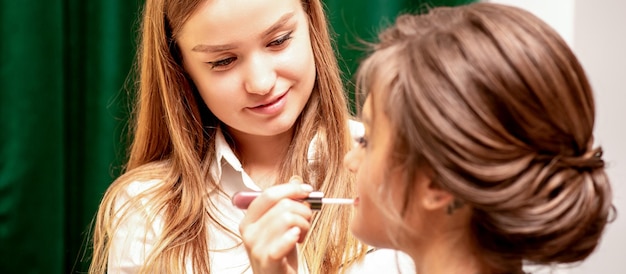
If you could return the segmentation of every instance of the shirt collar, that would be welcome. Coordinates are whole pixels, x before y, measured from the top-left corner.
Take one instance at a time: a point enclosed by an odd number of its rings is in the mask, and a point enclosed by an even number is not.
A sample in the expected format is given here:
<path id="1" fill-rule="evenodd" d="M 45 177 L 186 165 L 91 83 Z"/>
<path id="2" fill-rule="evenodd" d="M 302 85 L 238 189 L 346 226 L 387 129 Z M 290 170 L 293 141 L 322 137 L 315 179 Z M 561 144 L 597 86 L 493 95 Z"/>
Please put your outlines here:
<path id="1" fill-rule="evenodd" d="M 240 161 L 226 140 L 221 128 L 218 126 L 215 138 L 216 138 L 215 145 L 215 161 L 211 168 L 211 173 L 216 180 L 221 184 L 225 183 L 222 177 L 223 173 L 223 165 L 229 165 L 234 170 L 241 174 L 241 178 L 245 186 L 254 190 L 261 190 L 252 180 L 244 170 Z M 359 122 L 349 120 L 349 126 L 352 137 L 355 139 L 364 135 L 364 130 L 363 125 Z M 310 163 L 315 161 L 315 144 L 317 140 L 317 134 L 309 144 L 308 153 L 309 164 Z"/>
<path id="2" fill-rule="evenodd" d="M 224 182 L 223 177 L 222 179 L 224 165 L 228 165 L 238 173 L 241 174 L 241 179 L 244 185 L 250 189 L 259 191 L 261 190 L 252 180 L 249 176 L 244 170 L 240 161 L 235 154 L 231 147 L 226 140 L 221 128 L 218 126 L 215 138 L 216 138 L 215 145 L 215 154 L 216 156 L 215 161 L 211 168 L 211 173 L 218 182 L 218 184 L 230 183 L 232 182 Z"/>

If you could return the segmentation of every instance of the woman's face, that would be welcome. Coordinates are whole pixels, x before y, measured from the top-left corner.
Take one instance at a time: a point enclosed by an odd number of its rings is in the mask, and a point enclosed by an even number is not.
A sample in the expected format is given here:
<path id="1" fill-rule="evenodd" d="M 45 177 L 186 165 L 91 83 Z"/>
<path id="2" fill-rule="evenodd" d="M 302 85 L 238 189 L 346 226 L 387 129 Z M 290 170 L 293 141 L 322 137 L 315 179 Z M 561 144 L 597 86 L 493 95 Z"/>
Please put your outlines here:
<path id="1" fill-rule="evenodd" d="M 406 252 L 411 253 L 428 245 L 429 237 L 439 230 L 439 223 L 433 222 L 434 218 L 440 218 L 443 211 L 437 204 L 442 204 L 434 197 L 443 191 L 432 187 L 432 172 L 429 168 L 416 166 L 412 168 L 393 162 L 391 156 L 400 153 L 418 153 L 413 151 L 402 151 L 394 150 L 394 142 L 398 137 L 399 131 L 395 129 L 383 108 L 387 87 L 380 86 L 375 83 L 363 106 L 361 116 L 365 131 L 363 138 L 358 140 L 358 144 L 344 156 L 344 166 L 356 175 L 356 197 L 354 203 L 355 212 L 351 224 L 351 232 L 364 243 L 377 247 L 397 249 Z M 405 205 L 405 193 L 410 192 L 410 199 Z M 406 181 L 410 172 L 412 176 L 410 182 Z"/>
<path id="2" fill-rule="evenodd" d="M 358 143 L 344 158 L 344 166 L 356 175 L 356 182 L 357 196 L 354 203 L 355 214 L 351 224 L 351 230 L 354 235 L 364 242 L 373 246 L 382 247 L 394 247 L 389 239 L 389 234 L 386 230 L 390 227 L 386 213 L 382 211 L 380 203 L 388 201 L 384 196 L 387 191 L 391 191 L 393 204 L 388 207 L 394 210 L 399 207 L 402 197 L 396 189 L 391 190 L 387 188 L 398 186 L 398 173 L 393 170 L 388 170 L 389 156 L 392 146 L 392 130 L 388 119 L 382 110 L 380 100 L 373 104 L 374 99 L 371 94 L 367 97 L 362 110 L 361 116 L 365 129 L 365 133 Z"/>
<path id="3" fill-rule="evenodd" d="M 287 132 L 291 129 L 310 97 L 315 82 L 316 72 L 308 26 L 308 17 L 303 8 L 300 0 L 209 0 L 200 5 L 183 26 L 177 41 L 182 54 L 184 67 L 198 89 L 202 98 L 213 114 L 230 128 L 233 134 L 241 134 L 261 136 L 272 136 Z"/>

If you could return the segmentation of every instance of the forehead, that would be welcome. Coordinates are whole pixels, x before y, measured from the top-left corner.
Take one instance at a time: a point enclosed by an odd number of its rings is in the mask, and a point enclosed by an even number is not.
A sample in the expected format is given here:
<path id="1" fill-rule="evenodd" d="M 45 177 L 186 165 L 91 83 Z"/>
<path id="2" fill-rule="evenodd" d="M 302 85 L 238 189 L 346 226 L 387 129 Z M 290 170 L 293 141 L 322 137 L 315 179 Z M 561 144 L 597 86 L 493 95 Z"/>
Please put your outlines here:
<path id="1" fill-rule="evenodd" d="M 363 113 L 367 107 L 370 116 L 373 119 L 372 115 L 375 114 L 377 116 L 381 115 L 385 116 L 386 112 L 386 105 L 388 100 L 389 92 L 389 86 L 388 77 L 384 76 L 379 69 L 373 70 L 373 74 L 368 84 L 368 92 L 366 100 L 364 104 Z"/>
<path id="2" fill-rule="evenodd" d="M 247 40 L 258 37 L 264 33 L 268 28 L 281 19 L 285 14 L 292 13 L 294 18 L 302 16 L 303 12 L 300 0 L 211 0 L 202 2 L 183 25 L 178 37 L 179 42 L 186 44 L 191 43 L 224 44 Z"/>
<path id="3" fill-rule="evenodd" d="M 390 123 L 385 109 L 386 101 L 384 97 L 384 92 L 375 91 L 371 91 L 367 96 L 363 106 L 361 114 L 361 118 L 365 125 L 371 130 L 371 134 L 386 133 L 389 131 Z"/>

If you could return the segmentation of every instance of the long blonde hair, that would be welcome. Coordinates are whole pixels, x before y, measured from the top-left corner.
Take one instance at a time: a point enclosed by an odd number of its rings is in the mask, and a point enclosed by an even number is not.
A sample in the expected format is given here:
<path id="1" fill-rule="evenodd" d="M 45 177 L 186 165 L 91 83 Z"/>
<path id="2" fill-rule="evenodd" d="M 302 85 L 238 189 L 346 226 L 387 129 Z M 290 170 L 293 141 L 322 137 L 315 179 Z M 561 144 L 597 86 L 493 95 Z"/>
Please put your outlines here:
<path id="1" fill-rule="evenodd" d="M 426 166 L 434 171 L 433 181 L 472 208 L 471 230 L 476 237 L 477 254 L 498 273 L 515 273 L 521 271 L 522 260 L 539 264 L 568 263 L 584 260 L 596 248 L 613 211 L 611 186 L 605 172 L 601 147 L 594 147 L 593 134 L 595 111 L 593 92 L 582 67 L 572 51 L 553 29 L 529 12 L 516 8 L 486 2 L 451 8 L 436 8 L 424 15 L 404 15 L 397 18 L 395 25 L 380 34 L 375 53 L 363 62 L 358 73 L 359 90 L 381 94 L 373 103 L 381 105 L 393 128 L 394 144 L 390 166 L 401 166 L 406 179 L 399 183 L 405 194 L 404 204 L 407 209 L 415 186 L 414 174 Z M 396 211 L 390 223 L 402 223 L 404 213 Z M 412 227 L 404 227 L 409 235 Z M 367 91 L 375 84 L 378 89 Z"/>
<path id="2" fill-rule="evenodd" d="M 117 222 L 132 210 L 149 210 L 148 224 L 160 213 L 164 219 L 163 231 L 141 269 L 141 273 L 183 273 L 188 259 L 196 273 L 210 273 L 208 241 L 212 241 L 206 225 L 217 220 L 207 211 L 207 188 L 219 188 L 219 184 L 209 173 L 215 153 L 215 135 L 220 124 L 217 118 L 209 111 L 183 69 L 176 42 L 177 34 L 190 15 L 204 0 L 173 1 L 167 0 L 151 0 L 146 2 L 143 12 L 142 29 L 137 64 L 139 79 L 131 132 L 133 137 L 125 172 L 107 190 L 100 205 L 93 232 L 93 257 L 89 273 L 105 273 L 111 238 L 116 230 Z M 330 197 L 353 197 L 352 175 L 342 168 L 342 159 L 352 143 L 348 129 L 348 108 L 322 4 L 319 0 L 303 0 L 302 4 L 308 15 L 310 34 L 317 72 L 315 85 L 310 99 L 296 123 L 296 130 L 279 175 L 278 182 L 287 182 L 290 176 L 297 174 Z M 352 212 L 348 209 L 330 208 L 314 215 L 311 229 L 301 249 L 311 273 L 337 273 L 364 257 L 365 248 L 347 231 Z M 116 199 L 132 182 L 150 179 L 162 180 L 157 187 L 130 199 L 121 209 L 116 207 Z M 309 144 L 316 134 L 320 141 L 316 143 L 317 160 L 309 164 L 307 155 Z M 143 207 L 140 199 L 149 199 Z"/>

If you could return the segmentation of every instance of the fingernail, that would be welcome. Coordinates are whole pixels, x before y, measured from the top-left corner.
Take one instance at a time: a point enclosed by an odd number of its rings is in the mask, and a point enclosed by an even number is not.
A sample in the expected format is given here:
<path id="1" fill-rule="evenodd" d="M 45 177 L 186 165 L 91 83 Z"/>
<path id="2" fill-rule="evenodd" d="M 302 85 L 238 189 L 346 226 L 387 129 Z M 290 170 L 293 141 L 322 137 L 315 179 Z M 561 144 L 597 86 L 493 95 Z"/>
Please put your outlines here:
<path id="1" fill-rule="evenodd" d="M 291 227 L 287 232 L 288 235 L 294 238 L 299 238 L 301 231 L 299 227 Z"/>
<path id="2" fill-rule="evenodd" d="M 291 183 L 303 183 L 303 178 L 297 175 L 295 175 L 291 177 L 289 181 Z"/>
<path id="3" fill-rule="evenodd" d="M 306 191 L 304 192 L 309 192 L 313 191 L 313 187 L 311 185 L 307 184 L 301 184 L 300 186 L 302 190 Z"/>

